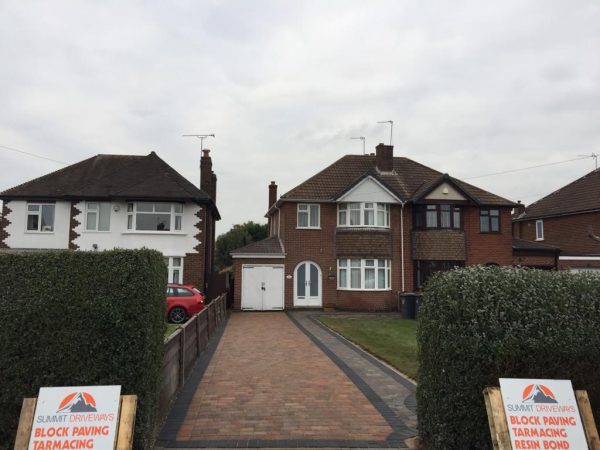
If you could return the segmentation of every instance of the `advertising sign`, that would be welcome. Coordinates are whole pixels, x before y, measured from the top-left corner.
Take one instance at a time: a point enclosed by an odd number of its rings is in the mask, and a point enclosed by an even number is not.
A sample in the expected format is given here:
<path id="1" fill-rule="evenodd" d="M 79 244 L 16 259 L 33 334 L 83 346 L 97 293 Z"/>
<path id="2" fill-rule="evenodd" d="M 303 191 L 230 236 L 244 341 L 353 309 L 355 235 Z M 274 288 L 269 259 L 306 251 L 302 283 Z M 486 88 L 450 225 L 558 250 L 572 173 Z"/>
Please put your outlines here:
<path id="1" fill-rule="evenodd" d="M 517 379 L 500 379 L 500 387 L 513 450 L 522 449 L 565 449 L 580 450 L 588 448 L 571 381 L 567 380 Z"/>
<path id="2" fill-rule="evenodd" d="M 31 436 L 29 444 L 29 450 L 97 449 L 106 450 L 114 450 L 118 418 L 121 386 L 88 386 L 84 387 L 54 387 L 40 388 L 39 395 L 34 416 Z"/>

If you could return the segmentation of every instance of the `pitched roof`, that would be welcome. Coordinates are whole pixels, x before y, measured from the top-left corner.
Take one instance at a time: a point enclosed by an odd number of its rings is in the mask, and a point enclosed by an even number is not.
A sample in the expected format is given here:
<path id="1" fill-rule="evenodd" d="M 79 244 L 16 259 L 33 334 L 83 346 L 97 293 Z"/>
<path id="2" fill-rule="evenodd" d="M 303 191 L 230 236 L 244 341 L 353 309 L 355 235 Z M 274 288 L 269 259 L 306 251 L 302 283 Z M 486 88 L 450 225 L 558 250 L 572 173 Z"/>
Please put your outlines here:
<path id="1" fill-rule="evenodd" d="M 265 239 L 251 243 L 243 247 L 231 251 L 230 255 L 254 255 L 258 254 L 263 255 L 284 255 L 284 250 L 282 244 L 278 236 L 272 236 Z"/>
<path id="2" fill-rule="evenodd" d="M 213 203 L 208 194 L 192 184 L 153 152 L 145 156 L 129 155 L 98 155 L 4 191 L 0 193 L 1 199 L 38 198 L 67 199 L 103 198 L 120 199 L 192 201 L 198 203 Z"/>
<path id="3" fill-rule="evenodd" d="M 596 210 L 600 210 L 600 168 L 593 171 L 557 190 L 525 208 L 525 213 L 514 220 L 526 220 L 551 216 L 564 215 Z"/>
<path id="4" fill-rule="evenodd" d="M 372 155 L 346 155 L 304 182 L 281 196 L 282 201 L 293 200 L 335 201 L 339 196 L 367 176 L 371 176 L 380 182 L 394 194 L 404 201 L 414 201 L 424 192 L 430 190 L 445 179 L 451 181 L 477 203 L 487 205 L 512 206 L 513 202 L 451 177 L 405 157 L 393 157 L 393 173 L 380 173 L 376 167 L 376 157 Z"/>

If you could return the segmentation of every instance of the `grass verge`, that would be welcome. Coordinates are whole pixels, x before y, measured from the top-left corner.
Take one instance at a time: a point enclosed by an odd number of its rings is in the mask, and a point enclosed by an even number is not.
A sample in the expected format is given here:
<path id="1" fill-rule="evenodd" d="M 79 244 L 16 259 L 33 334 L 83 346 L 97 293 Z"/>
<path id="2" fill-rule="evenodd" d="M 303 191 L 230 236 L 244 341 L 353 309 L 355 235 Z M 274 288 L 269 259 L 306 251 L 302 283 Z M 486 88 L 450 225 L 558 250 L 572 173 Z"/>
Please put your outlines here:
<path id="1" fill-rule="evenodd" d="M 387 316 L 365 316 L 347 317 L 321 316 L 317 319 L 330 328 L 374 355 L 380 359 L 385 361 L 412 379 L 416 381 L 418 369 L 416 334 L 416 321 Z"/>

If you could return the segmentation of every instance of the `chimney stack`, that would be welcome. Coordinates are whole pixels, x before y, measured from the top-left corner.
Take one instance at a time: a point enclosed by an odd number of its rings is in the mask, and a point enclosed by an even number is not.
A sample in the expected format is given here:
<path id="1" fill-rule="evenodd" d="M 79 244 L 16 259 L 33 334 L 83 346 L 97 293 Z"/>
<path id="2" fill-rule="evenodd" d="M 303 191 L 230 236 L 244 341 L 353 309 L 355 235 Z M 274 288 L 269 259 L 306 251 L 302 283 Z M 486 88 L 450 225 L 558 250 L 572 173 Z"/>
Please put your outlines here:
<path id="1" fill-rule="evenodd" d="M 277 186 L 275 182 L 276 181 L 271 181 L 271 182 L 268 188 L 269 188 L 269 202 L 268 209 L 269 209 L 274 205 L 277 200 Z"/>
<path id="2" fill-rule="evenodd" d="M 203 154 L 201 158 L 200 170 L 201 174 L 200 185 L 200 189 L 207 193 L 214 201 L 213 195 L 214 195 L 212 186 L 213 182 L 212 162 L 209 149 L 203 149 L 202 152 Z M 216 192 L 216 185 L 215 190 Z"/>
<path id="3" fill-rule="evenodd" d="M 211 180 L 212 181 L 211 186 L 212 190 L 211 197 L 216 204 L 217 185 L 217 177 L 213 170 Z"/>
<path id="4" fill-rule="evenodd" d="M 513 215 L 514 217 L 518 217 L 524 213 L 525 211 L 525 205 L 521 203 L 520 199 L 517 203 L 517 204 L 514 209 Z"/>
<path id="5" fill-rule="evenodd" d="M 381 143 L 376 146 L 376 165 L 377 169 L 381 172 L 393 172 L 393 146 Z"/>

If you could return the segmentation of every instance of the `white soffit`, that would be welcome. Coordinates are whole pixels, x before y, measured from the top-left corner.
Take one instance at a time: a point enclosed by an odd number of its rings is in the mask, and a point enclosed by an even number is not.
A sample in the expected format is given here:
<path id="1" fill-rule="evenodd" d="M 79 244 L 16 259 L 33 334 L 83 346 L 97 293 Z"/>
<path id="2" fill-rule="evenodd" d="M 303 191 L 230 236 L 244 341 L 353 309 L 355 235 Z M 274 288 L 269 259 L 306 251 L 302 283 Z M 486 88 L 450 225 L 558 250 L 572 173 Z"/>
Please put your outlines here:
<path id="1" fill-rule="evenodd" d="M 366 202 L 389 203 L 401 203 L 401 201 L 385 187 L 372 177 L 367 177 L 336 200 L 340 202 Z"/>
<path id="2" fill-rule="evenodd" d="M 436 188 L 425 197 L 426 200 L 460 200 L 462 201 L 467 200 L 459 191 L 448 183 L 444 182 Z"/>

